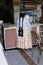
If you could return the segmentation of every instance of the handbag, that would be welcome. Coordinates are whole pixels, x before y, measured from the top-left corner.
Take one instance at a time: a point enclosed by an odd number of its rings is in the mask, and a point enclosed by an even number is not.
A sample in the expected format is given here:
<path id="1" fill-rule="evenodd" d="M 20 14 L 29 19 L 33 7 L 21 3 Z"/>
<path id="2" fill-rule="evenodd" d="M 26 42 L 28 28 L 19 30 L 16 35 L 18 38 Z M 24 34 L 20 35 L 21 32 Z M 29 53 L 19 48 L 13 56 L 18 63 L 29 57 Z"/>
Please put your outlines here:
<path id="1" fill-rule="evenodd" d="M 19 19 L 19 24 L 18 35 L 19 36 L 23 37 L 23 17 L 22 20 L 22 27 L 20 27 L 20 17 Z"/>

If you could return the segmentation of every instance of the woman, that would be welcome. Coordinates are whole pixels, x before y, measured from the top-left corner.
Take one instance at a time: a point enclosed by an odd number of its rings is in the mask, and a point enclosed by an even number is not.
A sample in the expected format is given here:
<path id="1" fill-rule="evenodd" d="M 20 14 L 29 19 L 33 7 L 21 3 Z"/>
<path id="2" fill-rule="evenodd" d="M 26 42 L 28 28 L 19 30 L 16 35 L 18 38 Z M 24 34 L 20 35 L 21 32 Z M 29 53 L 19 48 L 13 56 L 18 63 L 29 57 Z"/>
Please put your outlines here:
<path id="1" fill-rule="evenodd" d="M 32 48 L 32 44 L 31 31 L 31 26 L 29 22 L 29 15 L 27 15 L 23 13 L 21 13 L 22 15 L 20 18 L 20 26 L 22 26 L 22 17 L 23 19 L 23 37 L 17 36 L 17 47 L 23 49 L 25 49 Z M 19 19 L 17 22 L 17 27 L 19 27 Z M 23 14 L 24 14 L 24 15 L 23 16 Z"/>

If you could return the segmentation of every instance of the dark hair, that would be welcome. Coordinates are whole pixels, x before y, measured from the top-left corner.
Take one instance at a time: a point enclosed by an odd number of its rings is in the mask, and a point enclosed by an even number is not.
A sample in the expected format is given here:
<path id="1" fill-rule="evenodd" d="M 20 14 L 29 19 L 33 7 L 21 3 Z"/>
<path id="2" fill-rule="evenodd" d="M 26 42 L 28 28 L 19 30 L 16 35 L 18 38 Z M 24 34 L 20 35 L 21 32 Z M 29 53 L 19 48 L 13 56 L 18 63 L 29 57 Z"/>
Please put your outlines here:
<path id="1" fill-rule="evenodd" d="M 25 13 L 26 12 L 21 12 L 20 14 L 20 18 L 23 17 L 24 19 Z"/>

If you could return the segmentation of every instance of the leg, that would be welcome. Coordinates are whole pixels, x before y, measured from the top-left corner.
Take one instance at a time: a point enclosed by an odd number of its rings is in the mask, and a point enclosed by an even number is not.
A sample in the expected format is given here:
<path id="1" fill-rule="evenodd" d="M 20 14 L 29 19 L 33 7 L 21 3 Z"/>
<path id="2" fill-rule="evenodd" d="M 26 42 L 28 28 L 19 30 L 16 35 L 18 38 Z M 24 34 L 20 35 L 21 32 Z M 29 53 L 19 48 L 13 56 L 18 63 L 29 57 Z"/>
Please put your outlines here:
<path id="1" fill-rule="evenodd" d="M 39 64 L 41 57 L 41 50 L 42 49 L 38 48 L 39 52 L 38 60 L 38 64 Z"/>

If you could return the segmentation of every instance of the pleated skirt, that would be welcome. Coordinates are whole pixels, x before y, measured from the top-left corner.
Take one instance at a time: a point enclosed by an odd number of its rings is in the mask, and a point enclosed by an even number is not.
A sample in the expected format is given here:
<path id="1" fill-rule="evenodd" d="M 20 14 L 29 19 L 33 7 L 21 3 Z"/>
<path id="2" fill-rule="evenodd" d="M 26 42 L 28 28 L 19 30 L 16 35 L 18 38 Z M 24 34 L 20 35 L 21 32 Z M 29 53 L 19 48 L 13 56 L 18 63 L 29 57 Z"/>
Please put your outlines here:
<path id="1" fill-rule="evenodd" d="M 26 29 L 24 29 L 23 32 L 23 37 L 17 36 L 17 47 L 23 49 L 27 49 L 32 48 L 32 39 L 30 30 Z"/>

